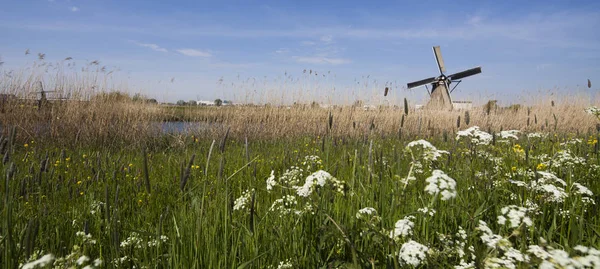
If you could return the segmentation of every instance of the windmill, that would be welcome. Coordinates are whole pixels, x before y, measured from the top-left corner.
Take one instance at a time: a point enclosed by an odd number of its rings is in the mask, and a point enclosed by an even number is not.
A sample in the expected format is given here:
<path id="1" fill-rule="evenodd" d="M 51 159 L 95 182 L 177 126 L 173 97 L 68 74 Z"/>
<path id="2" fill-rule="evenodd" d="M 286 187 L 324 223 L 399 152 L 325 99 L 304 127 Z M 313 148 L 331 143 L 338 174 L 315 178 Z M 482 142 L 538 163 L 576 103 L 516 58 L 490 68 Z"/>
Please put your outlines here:
<path id="1" fill-rule="evenodd" d="M 40 94 L 40 98 L 38 101 L 38 109 L 41 109 L 42 107 L 47 101 L 48 100 L 46 96 L 47 93 L 56 92 L 54 91 L 44 91 L 43 85 L 41 81 L 38 81 L 37 84 L 36 91 L 31 93 L 32 94 Z"/>
<path id="2" fill-rule="evenodd" d="M 481 73 L 481 67 L 477 67 L 460 72 L 447 76 L 444 74 L 446 71 L 445 67 L 439 46 L 434 46 L 433 50 L 440 73 L 440 75 L 436 77 L 432 77 L 413 82 L 407 84 L 407 88 L 410 89 L 429 84 L 432 86 L 431 92 L 428 91 L 430 99 L 426 106 L 428 108 L 451 110 L 453 107 L 452 100 L 450 95 L 461 81 L 461 79 L 477 74 Z M 456 81 L 456 85 L 450 90 L 450 84 Z"/>

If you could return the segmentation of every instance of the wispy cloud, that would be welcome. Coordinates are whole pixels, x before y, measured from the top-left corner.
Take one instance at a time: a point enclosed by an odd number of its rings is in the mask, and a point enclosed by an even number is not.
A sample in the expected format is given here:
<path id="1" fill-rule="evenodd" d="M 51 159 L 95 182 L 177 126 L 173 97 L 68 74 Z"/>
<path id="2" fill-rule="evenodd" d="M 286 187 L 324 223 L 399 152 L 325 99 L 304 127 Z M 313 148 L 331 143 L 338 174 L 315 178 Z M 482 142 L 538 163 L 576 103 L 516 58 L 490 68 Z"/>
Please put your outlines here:
<path id="1" fill-rule="evenodd" d="M 70 11 L 75 12 L 77 12 L 81 9 L 77 8 L 79 7 L 74 6 L 70 7 Z"/>
<path id="2" fill-rule="evenodd" d="M 277 50 L 276 49 L 275 53 L 280 54 L 284 54 L 289 52 L 289 49 L 285 48 L 281 48 Z"/>
<path id="3" fill-rule="evenodd" d="M 325 44 L 329 44 L 333 42 L 333 37 L 330 35 L 325 35 L 320 38 L 321 42 L 323 42 Z"/>
<path id="4" fill-rule="evenodd" d="M 308 57 L 294 56 L 293 58 L 296 62 L 301 63 L 316 64 L 320 64 L 337 65 L 348 64 L 352 62 L 350 59 L 340 58 L 332 58 L 320 56 Z"/>
<path id="5" fill-rule="evenodd" d="M 131 41 L 135 44 L 142 47 L 149 48 L 155 51 L 162 52 L 168 52 L 168 50 L 164 48 L 163 48 L 156 44 L 144 43 L 140 43 L 133 41 Z"/>
<path id="6" fill-rule="evenodd" d="M 206 51 L 199 50 L 195 49 L 180 49 L 176 51 L 184 55 L 192 57 L 211 57 L 212 55 L 210 52 Z"/>

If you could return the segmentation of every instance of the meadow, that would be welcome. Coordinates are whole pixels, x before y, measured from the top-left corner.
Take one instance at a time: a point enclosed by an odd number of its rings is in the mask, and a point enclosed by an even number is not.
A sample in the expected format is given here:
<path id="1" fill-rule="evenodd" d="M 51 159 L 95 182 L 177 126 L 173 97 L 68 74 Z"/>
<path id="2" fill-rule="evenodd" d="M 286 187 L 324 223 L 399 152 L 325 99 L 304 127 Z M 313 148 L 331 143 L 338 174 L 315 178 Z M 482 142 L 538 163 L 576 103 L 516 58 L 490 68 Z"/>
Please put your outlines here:
<path id="1" fill-rule="evenodd" d="M 84 82 L 81 101 L 52 102 L 43 107 L 11 99 L 2 103 L 1 169 L 4 176 L 1 186 L 0 262 L 3 268 L 504 268 L 598 268 L 600 264 L 600 180 L 598 109 L 586 109 L 585 102 L 573 100 L 550 101 L 528 106 L 474 108 L 470 111 L 441 112 L 416 110 L 412 107 L 380 107 L 370 110 L 349 106 L 320 108 L 308 105 L 286 106 L 251 106 L 208 108 L 175 108 L 138 102 L 121 93 L 88 90 Z M 188 132 L 165 134 L 153 123 L 173 119 L 207 123 Z M 4 79 L 0 84 L 18 96 L 29 80 Z"/>

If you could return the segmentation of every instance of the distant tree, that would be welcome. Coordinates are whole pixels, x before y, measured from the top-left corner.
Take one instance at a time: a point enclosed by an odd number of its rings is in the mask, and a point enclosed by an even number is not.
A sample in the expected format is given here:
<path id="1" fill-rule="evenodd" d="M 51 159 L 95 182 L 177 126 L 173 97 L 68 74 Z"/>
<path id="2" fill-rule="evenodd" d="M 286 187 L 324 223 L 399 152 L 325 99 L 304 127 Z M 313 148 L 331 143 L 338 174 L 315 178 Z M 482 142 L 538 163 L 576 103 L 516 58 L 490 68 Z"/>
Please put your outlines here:
<path id="1" fill-rule="evenodd" d="M 178 100 L 176 104 L 179 106 L 183 106 L 187 104 L 186 103 L 184 100 Z"/>
<path id="2" fill-rule="evenodd" d="M 187 105 L 192 106 L 196 106 L 197 104 L 198 103 L 194 100 L 189 100 L 191 101 L 188 101 Z"/>
<path id="3" fill-rule="evenodd" d="M 216 99 L 214 102 L 215 106 L 221 106 L 223 103 L 224 102 L 220 99 Z"/>
<path id="4" fill-rule="evenodd" d="M 152 98 L 150 99 L 146 99 L 146 102 L 149 104 L 156 104 L 158 103 L 156 99 Z"/>
<path id="5" fill-rule="evenodd" d="M 139 93 L 137 93 L 132 97 L 132 101 L 135 102 L 141 102 L 145 100 L 146 98 Z"/>

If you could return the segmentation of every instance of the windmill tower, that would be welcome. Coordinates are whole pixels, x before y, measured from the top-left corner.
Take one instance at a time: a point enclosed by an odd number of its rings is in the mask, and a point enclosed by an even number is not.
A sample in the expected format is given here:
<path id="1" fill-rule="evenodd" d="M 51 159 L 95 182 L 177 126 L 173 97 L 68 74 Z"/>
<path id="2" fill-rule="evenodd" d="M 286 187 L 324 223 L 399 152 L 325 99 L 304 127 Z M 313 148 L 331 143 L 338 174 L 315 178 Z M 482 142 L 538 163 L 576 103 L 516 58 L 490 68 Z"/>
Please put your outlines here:
<path id="1" fill-rule="evenodd" d="M 46 94 L 49 93 L 56 92 L 54 91 L 44 91 L 43 85 L 41 81 L 38 81 L 36 85 L 36 91 L 31 93 L 32 94 L 40 94 L 40 100 L 39 98 L 37 102 L 38 104 L 38 109 L 40 109 L 41 111 L 42 108 L 48 101 Z"/>
<path id="2" fill-rule="evenodd" d="M 434 46 L 433 50 L 440 73 L 440 75 L 436 77 L 432 77 L 406 84 L 408 89 L 409 89 L 429 84 L 431 84 L 432 88 L 431 92 L 427 91 L 430 95 L 430 99 L 425 108 L 431 109 L 452 110 L 453 106 L 450 95 L 462 80 L 460 79 L 481 73 L 481 67 L 477 67 L 460 72 L 447 76 L 444 74 L 446 71 L 445 67 L 439 46 Z M 450 89 L 450 83 L 456 82 L 455 88 Z"/>

